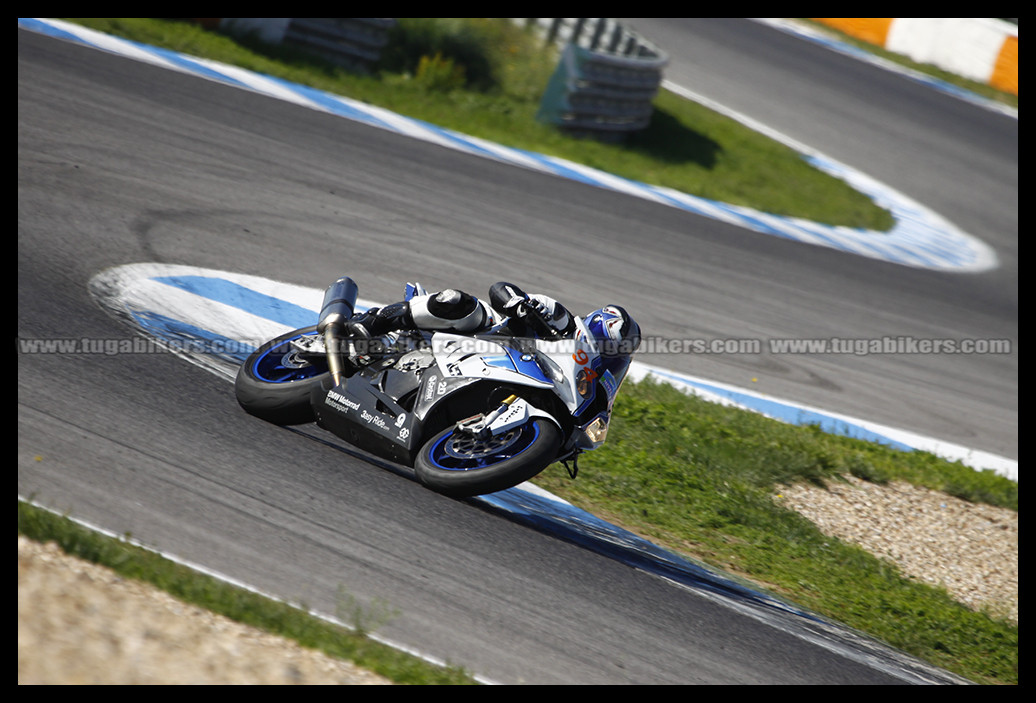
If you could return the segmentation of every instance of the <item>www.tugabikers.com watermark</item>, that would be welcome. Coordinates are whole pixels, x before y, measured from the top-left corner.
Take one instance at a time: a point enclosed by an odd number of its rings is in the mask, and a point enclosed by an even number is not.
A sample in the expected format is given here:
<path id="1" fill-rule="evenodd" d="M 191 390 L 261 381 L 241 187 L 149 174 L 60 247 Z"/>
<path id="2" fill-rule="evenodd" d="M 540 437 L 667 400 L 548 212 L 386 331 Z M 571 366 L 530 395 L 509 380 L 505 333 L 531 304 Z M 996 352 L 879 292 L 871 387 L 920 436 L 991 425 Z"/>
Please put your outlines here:
<path id="1" fill-rule="evenodd" d="M 106 356 L 152 354 L 176 352 L 188 354 L 233 355 L 246 355 L 262 342 L 251 343 L 229 339 L 174 339 L 160 340 L 140 337 L 124 338 L 102 338 L 81 337 L 77 338 L 17 338 L 18 354 L 87 355 L 102 355 Z"/>
<path id="2" fill-rule="evenodd" d="M 1011 341 L 1006 339 L 957 339 L 917 338 L 910 336 L 887 336 L 879 338 L 843 338 L 835 337 L 823 339 L 769 339 L 769 346 L 771 354 L 839 354 L 862 355 L 885 354 L 895 355 L 904 354 L 1010 354 L 1012 349 Z"/>
<path id="3" fill-rule="evenodd" d="M 972 338 L 959 339 L 937 338 L 922 338 L 900 335 L 875 338 L 686 338 L 680 339 L 646 336 L 634 342 L 625 340 L 612 342 L 608 351 L 614 354 L 661 355 L 906 355 L 947 354 L 1005 355 L 1013 352 L 1012 340 Z M 168 353 L 201 354 L 243 357 L 268 340 L 241 341 L 230 339 L 181 338 L 160 340 L 140 337 L 124 338 L 17 338 L 18 354 L 93 355 L 118 355 Z M 385 353 L 391 350 L 380 340 L 369 340 L 367 345 L 375 348 L 357 348 L 354 341 L 342 340 L 343 352 Z M 471 342 L 494 343 L 485 351 L 496 350 L 499 339 L 483 338 Z M 425 348 L 436 352 L 436 345 L 425 343 Z M 529 347 L 534 346 L 533 340 L 519 340 Z"/>
<path id="4" fill-rule="evenodd" d="M 943 338 L 923 338 L 901 335 L 874 338 L 855 338 L 837 337 L 815 338 L 749 338 L 677 339 L 654 337 L 642 338 L 637 354 L 760 355 L 766 353 L 772 355 L 913 355 L 938 354 L 1010 354 L 1013 348 L 1011 340 L 974 338 L 957 339 Z"/>

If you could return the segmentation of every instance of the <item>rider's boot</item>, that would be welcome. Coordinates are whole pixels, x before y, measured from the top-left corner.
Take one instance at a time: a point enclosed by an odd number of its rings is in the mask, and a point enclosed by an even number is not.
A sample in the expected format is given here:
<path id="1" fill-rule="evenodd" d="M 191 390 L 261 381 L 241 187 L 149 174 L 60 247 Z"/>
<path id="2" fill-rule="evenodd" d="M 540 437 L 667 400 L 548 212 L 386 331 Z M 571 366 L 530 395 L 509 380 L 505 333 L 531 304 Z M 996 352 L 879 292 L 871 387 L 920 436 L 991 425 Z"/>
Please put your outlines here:
<path id="1" fill-rule="evenodd" d="M 365 312 L 356 314 L 346 322 L 348 358 L 356 366 L 365 366 L 371 363 L 386 350 L 386 335 L 394 331 L 415 328 L 407 301 L 392 304 L 379 309 L 373 308 Z"/>
<path id="2" fill-rule="evenodd" d="M 389 332 L 406 329 L 414 329 L 414 323 L 411 316 L 408 302 L 399 302 L 380 308 L 376 308 L 354 315 L 346 324 L 348 333 L 355 339 L 369 339 L 381 337 Z"/>

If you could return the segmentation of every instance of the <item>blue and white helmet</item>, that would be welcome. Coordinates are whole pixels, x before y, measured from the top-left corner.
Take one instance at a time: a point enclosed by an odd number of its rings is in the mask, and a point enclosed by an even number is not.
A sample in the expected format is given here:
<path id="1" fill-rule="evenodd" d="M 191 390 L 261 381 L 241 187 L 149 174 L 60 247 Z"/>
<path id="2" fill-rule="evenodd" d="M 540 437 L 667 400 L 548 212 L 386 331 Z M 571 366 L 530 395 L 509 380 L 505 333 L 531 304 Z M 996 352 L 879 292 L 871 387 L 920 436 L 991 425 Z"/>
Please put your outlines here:
<path id="1" fill-rule="evenodd" d="M 629 356 L 639 347 L 641 339 L 640 327 L 622 307 L 614 305 L 609 305 L 589 313 L 584 319 L 590 333 L 596 340 L 599 352 L 603 357 Z"/>

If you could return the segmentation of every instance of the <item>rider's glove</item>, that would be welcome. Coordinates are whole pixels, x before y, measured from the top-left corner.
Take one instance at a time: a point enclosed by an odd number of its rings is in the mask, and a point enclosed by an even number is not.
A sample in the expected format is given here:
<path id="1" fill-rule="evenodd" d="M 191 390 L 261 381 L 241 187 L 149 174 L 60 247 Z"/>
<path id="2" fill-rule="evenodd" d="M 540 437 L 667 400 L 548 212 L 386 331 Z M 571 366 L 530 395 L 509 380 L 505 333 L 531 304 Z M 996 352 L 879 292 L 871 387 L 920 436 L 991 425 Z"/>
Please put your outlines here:
<path id="1" fill-rule="evenodd" d="M 504 317 L 520 319 L 539 333 L 544 333 L 549 337 L 557 337 L 568 333 L 575 327 L 572 317 L 562 305 L 556 301 L 547 302 L 530 296 L 513 284 L 499 281 L 490 288 L 490 302 L 494 310 Z"/>
<path id="2" fill-rule="evenodd" d="M 574 332 L 575 324 L 572 316 L 562 304 L 552 299 L 541 300 L 537 297 L 530 298 L 522 304 L 527 314 L 527 319 L 536 320 L 531 324 L 535 327 L 545 328 L 547 336 L 556 338 L 566 336 Z"/>
<path id="3" fill-rule="evenodd" d="M 553 312 L 541 301 L 533 298 L 529 298 L 523 302 L 525 310 L 536 314 L 548 322 L 552 320 L 553 316 Z"/>
<path id="4" fill-rule="evenodd" d="M 490 303 L 494 310 L 505 317 L 521 317 L 525 315 L 524 303 L 530 299 L 521 289 L 511 283 L 500 282 L 493 285 L 490 289 Z"/>

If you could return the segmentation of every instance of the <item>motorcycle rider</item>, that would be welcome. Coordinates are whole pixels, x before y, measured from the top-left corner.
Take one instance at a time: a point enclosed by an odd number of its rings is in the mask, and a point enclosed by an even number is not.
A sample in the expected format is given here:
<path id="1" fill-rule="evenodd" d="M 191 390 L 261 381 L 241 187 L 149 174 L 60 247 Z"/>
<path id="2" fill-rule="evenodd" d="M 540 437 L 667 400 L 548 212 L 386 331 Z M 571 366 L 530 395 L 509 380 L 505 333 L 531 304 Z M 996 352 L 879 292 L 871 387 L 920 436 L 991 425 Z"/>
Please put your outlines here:
<path id="1" fill-rule="evenodd" d="M 496 282 L 489 289 L 489 304 L 460 290 L 446 289 L 435 293 L 418 295 L 409 299 L 354 315 L 347 323 L 347 331 L 354 340 L 373 339 L 398 330 L 442 331 L 467 334 L 503 332 L 520 337 L 571 338 L 577 330 L 572 314 L 561 303 L 548 296 L 540 294 L 528 295 L 512 283 Z M 608 305 L 590 313 L 584 319 L 602 357 L 627 360 L 640 344 L 640 327 L 621 306 Z"/>

